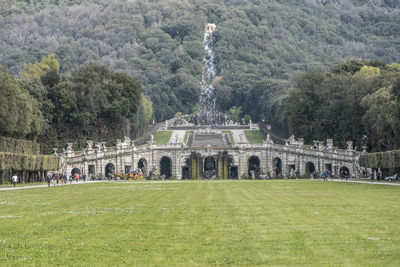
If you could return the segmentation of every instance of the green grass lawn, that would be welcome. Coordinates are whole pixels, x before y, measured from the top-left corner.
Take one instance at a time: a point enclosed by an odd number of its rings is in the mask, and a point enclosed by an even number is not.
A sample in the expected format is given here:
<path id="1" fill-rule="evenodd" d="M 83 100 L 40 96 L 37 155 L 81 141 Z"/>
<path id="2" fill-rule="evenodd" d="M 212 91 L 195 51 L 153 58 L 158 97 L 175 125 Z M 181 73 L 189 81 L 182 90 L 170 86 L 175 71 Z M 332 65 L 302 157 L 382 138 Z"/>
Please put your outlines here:
<path id="1" fill-rule="evenodd" d="M 232 132 L 227 130 L 223 130 L 222 133 L 227 134 L 228 134 L 229 141 L 230 141 L 233 147 L 235 144 L 235 142 L 232 135 Z"/>
<path id="2" fill-rule="evenodd" d="M 263 143 L 264 138 L 261 130 L 245 130 L 245 135 L 249 142 L 250 143 L 252 144 Z"/>
<path id="3" fill-rule="evenodd" d="M 185 134 L 184 139 L 184 143 L 187 144 L 189 136 L 191 133 L 194 133 L 194 130 L 188 130 L 190 131 L 186 131 Z"/>
<path id="4" fill-rule="evenodd" d="M 154 135 L 154 140 L 156 143 L 157 144 L 167 144 L 169 141 L 171 137 L 172 133 L 172 131 L 156 131 Z"/>
<path id="5" fill-rule="evenodd" d="M 269 181 L 205 181 L 164 183 L 134 182 L 114 182 L 9 191 L 0 192 L 0 266 L 21 265 L 52 266 L 56 265 L 81 266 L 213 266 L 224 265 L 235 266 L 302 265 L 323 266 L 398 266 L 400 262 L 400 187 L 297 180 L 273 180 Z"/>

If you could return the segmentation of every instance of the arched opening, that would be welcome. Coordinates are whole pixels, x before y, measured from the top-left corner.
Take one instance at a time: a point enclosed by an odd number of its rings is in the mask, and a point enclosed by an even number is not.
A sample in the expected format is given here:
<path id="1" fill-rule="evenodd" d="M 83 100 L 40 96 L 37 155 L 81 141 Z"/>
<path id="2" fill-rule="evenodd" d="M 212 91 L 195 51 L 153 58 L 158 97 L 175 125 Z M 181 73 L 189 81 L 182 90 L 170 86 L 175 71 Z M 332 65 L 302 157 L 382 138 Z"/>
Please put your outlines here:
<path id="1" fill-rule="evenodd" d="M 350 177 L 350 173 L 349 169 L 345 166 L 342 166 L 340 169 L 339 174 L 341 178 L 349 179 L 348 178 Z"/>
<path id="2" fill-rule="evenodd" d="M 216 161 L 214 157 L 213 156 L 209 156 L 205 158 L 204 163 L 204 178 L 208 179 L 212 179 L 216 178 Z"/>
<path id="3" fill-rule="evenodd" d="M 251 156 L 248 160 L 248 174 L 251 175 L 251 173 L 254 173 L 255 177 L 256 176 L 260 169 L 260 161 L 258 157 L 256 156 Z"/>
<path id="4" fill-rule="evenodd" d="M 108 163 L 105 168 L 105 177 L 109 179 L 113 178 L 113 174 L 115 171 L 115 167 L 113 163 Z"/>
<path id="5" fill-rule="evenodd" d="M 238 179 L 239 177 L 238 172 L 238 168 L 237 166 L 233 166 L 231 167 L 231 171 L 230 178 L 233 179 Z"/>
<path id="6" fill-rule="evenodd" d="M 190 171 L 189 167 L 182 167 L 182 179 L 190 179 Z"/>
<path id="7" fill-rule="evenodd" d="M 311 174 L 315 172 L 315 167 L 313 163 L 311 162 L 307 162 L 305 165 L 305 173 L 307 174 Z"/>
<path id="8" fill-rule="evenodd" d="M 147 171 L 147 160 L 143 158 L 141 158 L 138 162 L 137 169 L 138 167 L 138 171 L 139 169 L 144 176 L 145 176 Z"/>
<path id="9" fill-rule="evenodd" d="M 160 163 L 160 175 L 163 176 L 164 174 L 165 178 L 165 179 L 169 179 L 172 175 L 172 162 L 170 158 L 165 156 L 161 158 Z"/>
<path id="10" fill-rule="evenodd" d="M 277 175 L 282 174 L 282 163 L 281 159 L 277 157 L 273 159 L 273 172 L 275 176 L 279 176 Z"/>
<path id="11" fill-rule="evenodd" d="M 73 168 L 71 172 L 71 175 L 74 177 L 77 172 L 80 176 L 81 174 L 81 172 L 79 168 Z"/>

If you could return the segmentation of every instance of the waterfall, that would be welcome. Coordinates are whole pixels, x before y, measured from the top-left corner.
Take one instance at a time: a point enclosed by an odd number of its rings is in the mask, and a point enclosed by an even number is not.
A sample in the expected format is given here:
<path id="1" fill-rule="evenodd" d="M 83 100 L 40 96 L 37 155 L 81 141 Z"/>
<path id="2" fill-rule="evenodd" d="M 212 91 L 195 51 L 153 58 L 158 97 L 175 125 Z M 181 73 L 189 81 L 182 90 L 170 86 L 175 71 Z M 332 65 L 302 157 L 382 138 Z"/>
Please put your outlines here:
<path id="1" fill-rule="evenodd" d="M 213 42 L 214 40 L 213 35 L 213 31 L 215 28 L 215 24 L 208 24 L 206 27 L 206 31 L 204 35 L 204 39 L 203 41 L 205 48 L 205 55 L 203 59 L 203 66 L 201 86 L 201 93 L 199 105 L 198 120 L 198 124 L 203 125 L 209 125 L 217 123 L 216 98 L 213 85 L 214 79 L 215 81 L 216 70 L 214 62 L 215 58 L 215 55 L 212 49 Z"/>

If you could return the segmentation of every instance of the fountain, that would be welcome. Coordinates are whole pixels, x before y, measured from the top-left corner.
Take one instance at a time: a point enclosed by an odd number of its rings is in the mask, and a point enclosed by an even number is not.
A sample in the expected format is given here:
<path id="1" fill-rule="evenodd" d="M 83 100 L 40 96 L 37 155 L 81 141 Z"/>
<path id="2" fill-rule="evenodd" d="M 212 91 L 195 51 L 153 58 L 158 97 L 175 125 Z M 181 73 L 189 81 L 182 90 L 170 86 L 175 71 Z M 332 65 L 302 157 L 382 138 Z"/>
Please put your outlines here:
<path id="1" fill-rule="evenodd" d="M 215 58 L 215 55 L 212 49 L 212 45 L 214 40 L 213 36 L 213 32 L 216 28 L 215 24 L 207 24 L 205 30 L 203 43 L 204 43 L 206 54 L 203 60 L 203 68 L 201 86 L 201 94 L 199 104 L 199 110 L 197 118 L 199 125 L 212 125 L 217 124 L 218 120 L 218 113 L 216 109 L 216 98 L 213 85 L 214 79 L 215 81 L 216 70 L 214 62 Z"/>

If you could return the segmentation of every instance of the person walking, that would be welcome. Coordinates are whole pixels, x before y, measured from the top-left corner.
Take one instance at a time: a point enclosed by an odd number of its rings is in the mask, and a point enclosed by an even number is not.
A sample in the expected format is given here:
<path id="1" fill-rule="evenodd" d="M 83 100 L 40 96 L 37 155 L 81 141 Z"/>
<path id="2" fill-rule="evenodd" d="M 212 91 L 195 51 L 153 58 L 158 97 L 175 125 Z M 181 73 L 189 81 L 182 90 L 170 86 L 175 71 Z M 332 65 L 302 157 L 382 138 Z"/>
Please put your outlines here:
<path id="1" fill-rule="evenodd" d="M 18 178 L 16 174 L 14 172 L 14 175 L 12 177 L 12 182 L 14 186 L 15 188 L 16 186 L 17 181 L 18 183 Z"/>
<path id="2" fill-rule="evenodd" d="M 48 184 L 48 187 L 50 187 L 51 177 L 50 175 L 47 175 L 46 179 Z"/>
<path id="3" fill-rule="evenodd" d="M 327 171 L 325 171 L 324 174 L 324 181 L 327 181 L 329 176 L 329 172 Z"/>

